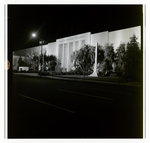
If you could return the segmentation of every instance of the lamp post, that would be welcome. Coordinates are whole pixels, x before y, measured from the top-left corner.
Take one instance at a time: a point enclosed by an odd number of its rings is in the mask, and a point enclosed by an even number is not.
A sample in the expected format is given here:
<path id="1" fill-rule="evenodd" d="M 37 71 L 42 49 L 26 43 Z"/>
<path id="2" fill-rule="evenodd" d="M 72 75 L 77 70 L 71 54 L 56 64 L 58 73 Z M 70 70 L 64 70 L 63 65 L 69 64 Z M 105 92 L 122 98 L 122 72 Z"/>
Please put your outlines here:
<path id="1" fill-rule="evenodd" d="M 44 57 L 43 48 L 44 40 L 39 37 L 38 36 L 39 40 L 39 46 L 41 46 L 41 56 L 43 53 L 42 67 L 41 65 L 42 69 L 42 73 L 44 70 Z M 32 37 L 37 37 L 36 33 L 32 33 Z M 40 55 L 39 57 L 39 68 L 40 66 Z"/>

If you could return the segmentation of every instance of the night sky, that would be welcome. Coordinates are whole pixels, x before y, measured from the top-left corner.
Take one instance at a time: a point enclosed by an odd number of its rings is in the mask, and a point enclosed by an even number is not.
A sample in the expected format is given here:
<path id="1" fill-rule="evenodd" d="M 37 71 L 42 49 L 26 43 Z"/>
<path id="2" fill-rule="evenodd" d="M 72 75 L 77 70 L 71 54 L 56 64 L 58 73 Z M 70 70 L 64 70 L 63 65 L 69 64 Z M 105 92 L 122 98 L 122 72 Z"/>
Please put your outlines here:
<path id="1" fill-rule="evenodd" d="M 33 47 L 38 45 L 38 39 L 34 39 L 30 37 L 32 32 L 37 32 L 39 36 L 43 39 L 48 43 L 57 41 L 56 39 L 87 32 L 96 33 L 106 31 L 110 31 L 122 29 L 142 25 L 143 22 L 142 17 L 142 5 L 8 5 L 8 50 L 12 51 L 27 48 Z"/>

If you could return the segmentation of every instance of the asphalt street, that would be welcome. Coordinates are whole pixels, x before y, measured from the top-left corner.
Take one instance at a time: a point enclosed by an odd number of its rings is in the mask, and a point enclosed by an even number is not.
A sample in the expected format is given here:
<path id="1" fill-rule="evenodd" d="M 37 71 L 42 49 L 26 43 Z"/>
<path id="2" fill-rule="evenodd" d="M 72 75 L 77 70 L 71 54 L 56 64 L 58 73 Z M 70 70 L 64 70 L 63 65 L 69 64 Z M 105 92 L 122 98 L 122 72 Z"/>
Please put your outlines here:
<path id="1" fill-rule="evenodd" d="M 37 77 L 32 77 L 20 75 L 13 75 L 11 84 L 12 86 L 11 91 L 9 91 L 8 102 L 8 138 L 143 138 L 143 104 L 142 87 L 134 87 L 126 86 L 101 84 L 93 83 L 89 83 L 77 81 L 69 81 L 53 79 L 49 79 Z"/>

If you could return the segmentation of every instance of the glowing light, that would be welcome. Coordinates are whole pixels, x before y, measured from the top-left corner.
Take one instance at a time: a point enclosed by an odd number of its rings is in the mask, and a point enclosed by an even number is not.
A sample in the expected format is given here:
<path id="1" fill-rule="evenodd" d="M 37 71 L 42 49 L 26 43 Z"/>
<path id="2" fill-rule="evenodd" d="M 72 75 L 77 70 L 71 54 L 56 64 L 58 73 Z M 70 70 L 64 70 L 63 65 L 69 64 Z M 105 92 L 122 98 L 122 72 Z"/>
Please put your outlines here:
<path id="1" fill-rule="evenodd" d="M 36 34 L 34 33 L 32 33 L 32 37 L 36 37 Z"/>

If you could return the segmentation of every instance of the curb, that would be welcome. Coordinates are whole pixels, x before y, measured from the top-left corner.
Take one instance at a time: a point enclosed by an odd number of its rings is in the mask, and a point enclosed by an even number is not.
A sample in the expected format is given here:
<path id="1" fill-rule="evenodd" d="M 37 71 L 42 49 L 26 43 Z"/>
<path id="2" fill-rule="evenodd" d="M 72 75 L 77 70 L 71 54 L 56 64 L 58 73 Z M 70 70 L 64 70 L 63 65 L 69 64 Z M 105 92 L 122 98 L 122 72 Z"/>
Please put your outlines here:
<path id="1" fill-rule="evenodd" d="M 109 81 L 111 82 L 106 81 L 102 81 L 101 79 L 101 81 L 90 79 L 91 80 L 84 78 L 86 79 L 82 78 L 72 77 L 73 78 L 69 77 L 65 77 L 53 76 L 42 76 L 40 77 L 39 75 L 35 76 L 37 75 L 21 74 L 14 73 L 12 74 L 26 76 L 31 76 L 37 78 L 42 78 L 49 79 L 60 80 L 73 81 L 78 82 L 76 81 L 80 82 L 84 82 L 98 84 L 103 84 L 112 85 L 121 86 L 136 87 L 141 87 L 141 85 L 137 85 L 129 84 L 124 82 L 118 83 L 120 82 Z"/>

